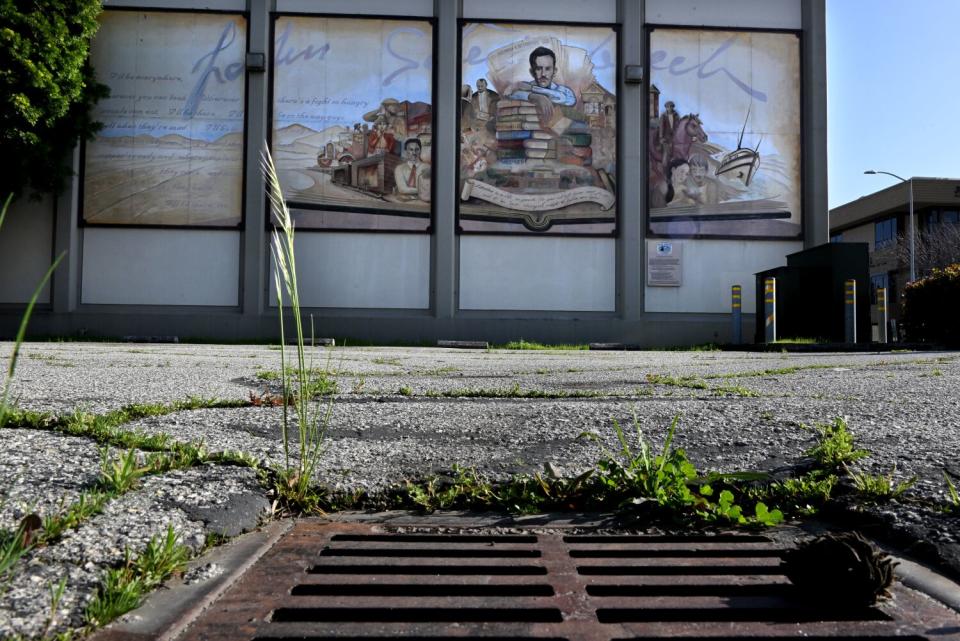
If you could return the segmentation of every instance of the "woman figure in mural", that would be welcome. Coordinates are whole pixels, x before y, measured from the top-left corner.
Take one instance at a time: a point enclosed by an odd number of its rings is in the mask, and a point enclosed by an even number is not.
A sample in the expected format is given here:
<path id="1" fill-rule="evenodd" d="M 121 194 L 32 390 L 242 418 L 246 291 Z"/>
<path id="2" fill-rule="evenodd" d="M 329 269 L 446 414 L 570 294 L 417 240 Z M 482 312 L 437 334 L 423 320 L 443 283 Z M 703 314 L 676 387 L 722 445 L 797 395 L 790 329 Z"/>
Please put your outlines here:
<path id="1" fill-rule="evenodd" d="M 683 206 L 696 204 L 683 189 L 690 175 L 690 164 L 684 158 L 675 158 L 668 165 L 666 171 L 666 179 L 654 185 L 650 195 L 650 208 L 661 208 L 669 206 Z"/>

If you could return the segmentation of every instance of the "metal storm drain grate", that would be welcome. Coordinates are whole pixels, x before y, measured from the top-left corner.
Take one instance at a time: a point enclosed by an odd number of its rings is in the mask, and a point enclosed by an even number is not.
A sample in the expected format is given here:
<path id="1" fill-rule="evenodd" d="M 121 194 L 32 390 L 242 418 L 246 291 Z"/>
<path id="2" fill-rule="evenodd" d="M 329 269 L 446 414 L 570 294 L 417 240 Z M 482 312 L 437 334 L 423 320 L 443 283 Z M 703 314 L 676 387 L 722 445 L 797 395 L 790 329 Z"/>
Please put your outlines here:
<path id="1" fill-rule="evenodd" d="M 761 536 L 565 536 L 561 533 L 511 535 L 481 534 L 392 534 L 371 525 L 309 521 L 298 524 L 188 629 L 182 639 L 262 641 L 358 639 L 491 639 L 643 640 L 669 638 L 702 639 L 960 639 L 960 616 L 926 597 L 898 585 L 893 600 L 877 608 L 835 610 L 804 604 L 779 569 L 781 548 Z"/>

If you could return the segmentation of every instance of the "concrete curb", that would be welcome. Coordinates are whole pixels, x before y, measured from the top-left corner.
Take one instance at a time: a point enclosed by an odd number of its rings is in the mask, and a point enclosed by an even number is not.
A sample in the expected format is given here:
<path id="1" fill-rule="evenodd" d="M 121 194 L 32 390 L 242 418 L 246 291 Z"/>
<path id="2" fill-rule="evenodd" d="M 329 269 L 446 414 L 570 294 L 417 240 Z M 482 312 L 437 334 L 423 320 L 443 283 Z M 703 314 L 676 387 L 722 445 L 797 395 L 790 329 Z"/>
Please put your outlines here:
<path id="1" fill-rule="evenodd" d="M 960 585 L 929 568 L 904 558 L 891 555 L 899 564 L 895 570 L 896 575 L 904 585 L 927 595 L 960 613 Z"/>
<path id="2" fill-rule="evenodd" d="M 141 640 L 172 641 L 181 635 L 197 617 L 229 588 L 285 534 L 292 528 L 294 521 L 290 519 L 271 522 L 259 530 L 241 536 L 191 561 L 186 571 L 209 564 L 216 564 L 226 568 L 222 574 L 210 580 L 186 585 L 180 577 L 167 582 L 163 588 L 152 593 L 140 607 L 97 632 L 91 637 L 91 641 L 137 641 Z"/>

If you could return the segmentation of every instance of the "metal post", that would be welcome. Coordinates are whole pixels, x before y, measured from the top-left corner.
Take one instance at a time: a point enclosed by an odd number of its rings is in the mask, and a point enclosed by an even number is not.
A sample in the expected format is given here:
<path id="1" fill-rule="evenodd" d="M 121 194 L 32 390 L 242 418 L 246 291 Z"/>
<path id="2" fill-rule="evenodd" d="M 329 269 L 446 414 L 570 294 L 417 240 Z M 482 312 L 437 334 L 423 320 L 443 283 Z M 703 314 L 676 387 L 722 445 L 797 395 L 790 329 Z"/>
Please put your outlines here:
<path id="1" fill-rule="evenodd" d="M 877 305 L 879 330 L 878 335 L 878 341 L 881 343 L 888 343 L 888 327 L 887 304 L 887 288 L 879 288 L 877 291 Z"/>
<path id="2" fill-rule="evenodd" d="M 742 343 L 742 287 L 739 285 L 733 285 L 731 291 L 732 303 L 732 343 L 738 345 Z"/>
<path id="3" fill-rule="evenodd" d="M 913 180 L 912 176 L 909 181 L 909 237 L 910 249 L 909 253 L 910 265 L 910 282 L 916 281 L 915 254 L 915 236 L 914 203 Z"/>
<path id="4" fill-rule="evenodd" d="M 856 332 L 856 280 L 850 279 L 845 281 L 845 295 L 844 299 L 845 305 L 845 339 L 847 343 L 856 343 L 857 339 Z"/>
<path id="5" fill-rule="evenodd" d="M 776 297 L 776 278 L 770 277 L 765 279 L 764 288 L 764 305 L 765 327 L 765 339 L 767 343 L 773 343 L 777 340 L 776 323 L 776 313 L 775 309 Z"/>

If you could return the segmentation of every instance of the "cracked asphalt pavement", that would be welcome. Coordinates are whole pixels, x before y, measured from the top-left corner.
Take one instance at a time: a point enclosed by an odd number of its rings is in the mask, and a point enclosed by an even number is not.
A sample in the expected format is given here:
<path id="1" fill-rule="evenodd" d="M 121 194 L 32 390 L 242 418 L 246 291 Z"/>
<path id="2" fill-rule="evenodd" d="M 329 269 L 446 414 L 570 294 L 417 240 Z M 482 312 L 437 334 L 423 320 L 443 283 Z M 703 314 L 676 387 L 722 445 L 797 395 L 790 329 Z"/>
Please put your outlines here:
<path id="1" fill-rule="evenodd" d="M 571 475 L 590 467 L 600 455 L 600 445 L 616 449 L 613 420 L 631 429 L 635 420 L 652 444 L 660 445 L 673 418 L 680 416 L 676 439 L 700 471 L 781 470 L 797 464 L 816 438 L 808 426 L 844 416 L 859 445 L 871 453 L 856 469 L 873 473 L 893 473 L 897 481 L 917 477 L 905 501 L 834 515 L 848 525 L 862 528 L 960 578 L 960 518 L 933 509 L 949 503 L 945 474 L 960 486 L 960 352 L 780 353 L 701 351 L 526 351 L 380 347 L 310 348 L 313 367 L 328 369 L 337 385 L 316 480 L 338 490 L 374 492 L 462 464 L 496 478 L 542 469 L 545 463 Z M 0 590 L 0 634 L 32 635 L 79 626 L 99 574 L 126 548 L 136 551 L 171 525 L 196 552 L 210 534 L 233 535 L 269 518 L 269 501 L 251 469 L 208 465 L 154 476 L 53 545 L 26 555 L 13 570 L 26 578 Z M 244 401 L 277 391 L 278 346 L 87 343 L 29 343 L 23 346 L 10 394 L 20 408 L 62 415 L 77 411 L 103 414 L 133 403 L 171 403 L 192 397 Z M 18 427 L 0 432 L 0 529 L 13 529 L 25 514 L 56 514 L 97 482 L 101 455 L 92 439 Z M 132 421 L 121 429 L 166 434 L 176 441 L 202 442 L 209 451 L 236 450 L 271 465 L 283 462 L 280 408 L 266 406 L 188 410 Z M 49 618 L 49 586 L 66 575 L 68 586 L 54 621 Z M 13 344 L 0 342 L 0 359 L 7 363 Z M 581 437 L 587 431 L 598 435 L 600 443 Z"/>

